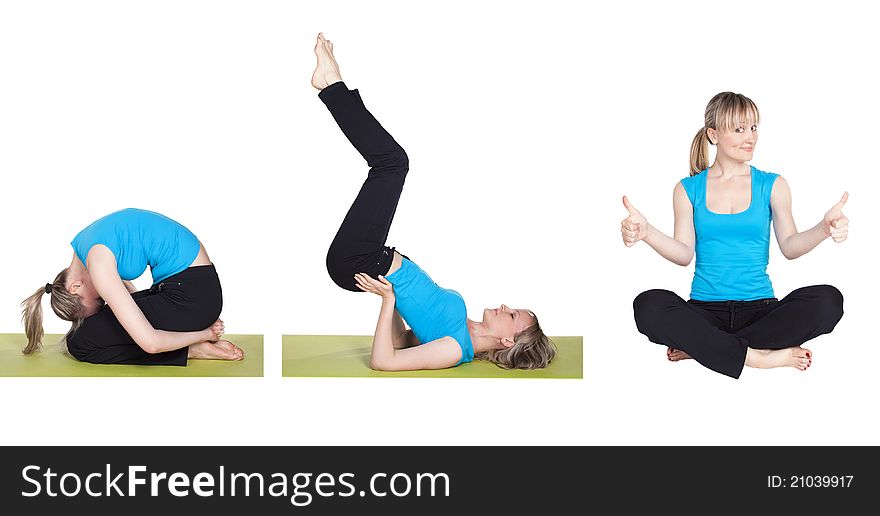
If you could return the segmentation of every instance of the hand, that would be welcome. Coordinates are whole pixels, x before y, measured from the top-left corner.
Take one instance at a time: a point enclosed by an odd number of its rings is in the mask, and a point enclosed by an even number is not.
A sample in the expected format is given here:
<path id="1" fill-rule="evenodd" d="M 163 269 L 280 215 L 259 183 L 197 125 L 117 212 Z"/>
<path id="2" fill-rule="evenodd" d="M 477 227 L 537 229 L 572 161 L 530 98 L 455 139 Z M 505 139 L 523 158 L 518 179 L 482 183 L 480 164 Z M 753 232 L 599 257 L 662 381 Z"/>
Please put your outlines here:
<path id="1" fill-rule="evenodd" d="M 218 319 L 212 326 L 207 329 L 209 336 L 207 340 L 209 342 L 215 343 L 219 341 L 221 336 L 225 333 L 225 326 L 222 320 Z"/>
<path id="2" fill-rule="evenodd" d="M 847 239 L 848 231 L 848 218 L 842 213 L 842 209 L 848 198 L 848 192 L 845 192 L 840 201 L 831 208 L 825 215 L 823 219 L 823 229 L 826 236 L 830 236 L 834 242 L 840 243 Z"/>
<path id="3" fill-rule="evenodd" d="M 623 220 L 621 224 L 621 231 L 624 243 L 626 247 L 630 247 L 647 236 L 648 228 L 648 223 L 645 217 L 639 211 L 635 209 L 625 195 L 622 202 L 629 213 L 628 217 Z"/>
<path id="4" fill-rule="evenodd" d="M 372 293 L 380 296 L 384 299 L 394 299 L 393 285 L 384 277 L 380 275 L 377 280 L 364 273 L 359 273 L 354 276 L 357 286 L 363 291 Z"/>

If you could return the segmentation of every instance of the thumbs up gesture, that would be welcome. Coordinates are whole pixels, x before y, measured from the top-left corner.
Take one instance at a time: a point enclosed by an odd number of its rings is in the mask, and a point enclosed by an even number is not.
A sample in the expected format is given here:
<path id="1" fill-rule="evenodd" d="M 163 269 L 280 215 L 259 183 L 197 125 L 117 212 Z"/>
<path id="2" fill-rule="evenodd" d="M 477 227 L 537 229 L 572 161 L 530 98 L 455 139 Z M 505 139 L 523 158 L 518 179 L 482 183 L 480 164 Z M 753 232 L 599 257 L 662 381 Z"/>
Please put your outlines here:
<path id="1" fill-rule="evenodd" d="M 622 202 L 630 214 L 621 222 L 621 231 L 624 243 L 626 247 L 630 247 L 647 236 L 648 228 L 648 223 L 645 217 L 637 210 L 633 206 L 629 201 L 625 195 Z"/>
<path id="2" fill-rule="evenodd" d="M 848 218 L 842 213 L 842 209 L 848 198 L 848 192 L 845 192 L 839 202 L 834 205 L 825 215 L 823 221 L 823 225 L 824 233 L 832 238 L 834 242 L 840 243 L 846 240 L 848 232 Z"/>

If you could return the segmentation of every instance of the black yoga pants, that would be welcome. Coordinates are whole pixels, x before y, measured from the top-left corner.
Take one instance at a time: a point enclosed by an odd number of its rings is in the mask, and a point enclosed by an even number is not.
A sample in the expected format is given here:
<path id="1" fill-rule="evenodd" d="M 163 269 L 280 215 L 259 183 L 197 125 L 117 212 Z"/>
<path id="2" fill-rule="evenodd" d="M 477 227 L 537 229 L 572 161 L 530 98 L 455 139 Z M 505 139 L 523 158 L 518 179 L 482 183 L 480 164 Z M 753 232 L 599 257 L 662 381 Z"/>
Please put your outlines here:
<path id="1" fill-rule="evenodd" d="M 136 292 L 131 295 L 153 327 L 160 330 L 183 332 L 204 330 L 212 325 L 219 317 L 222 306 L 222 292 L 220 282 L 214 265 L 192 266 L 166 279 L 147 290 Z M 80 328 L 68 339 L 67 346 L 71 355 L 80 361 L 103 364 L 162 365 L 186 366 L 188 348 L 153 354 L 148 353 L 135 343 L 118 321 L 109 307 L 105 305 L 98 313 L 84 320 Z"/>
<path id="2" fill-rule="evenodd" d="M 650 341 L 684 351 L 702 365 L 717 372 L 735 378 L 739 378 L 745 363 L 747 349 L 781 349 L 798 346 L 822 334 L 830 333 L 843 315 L 843 297 L 839 290 L 829 285 L 817 285 L 797 289 L 781 300 L 769 299 L 750 301 L 723 301 L 717 302 L 685 301 L 675 293 L 665 290 L 649 290 L 638 295 L 634 301 L 634 316 L 639 331 L 648 337 Z"/>
<path id="3" fill-rule="evenodd" d="M 367 177 L 334 238 L 327 253 L 326 264 L 329 275 L 336 284 L 349 291 L 359 292 L 354 279 L 355 273 L 365 273 L 373 277 L 386 274 L 392 263 L 394 249 L 385 245 L 408 170 L 408 158 L 404 150 L 366 109 L 357 90 L 348 90 L 342 81 L 327 87 L 319 93 L 319 97 L 325 104 L 343 133 L 367 162 L 369 169 Z"/>

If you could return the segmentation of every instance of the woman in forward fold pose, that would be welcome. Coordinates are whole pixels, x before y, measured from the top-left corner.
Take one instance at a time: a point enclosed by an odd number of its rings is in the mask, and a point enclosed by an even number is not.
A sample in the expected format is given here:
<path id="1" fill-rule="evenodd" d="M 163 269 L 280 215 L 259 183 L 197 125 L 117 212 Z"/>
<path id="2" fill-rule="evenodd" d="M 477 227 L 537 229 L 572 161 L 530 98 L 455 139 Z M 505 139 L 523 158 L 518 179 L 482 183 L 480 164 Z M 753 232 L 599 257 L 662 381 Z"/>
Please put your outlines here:
<path id="1" fill-rule="evenodd" d="M 74 251 L 70 265 L 23 302 L 23 321 L 28 342 L 23 354 L 28 355 L 40 350 L 43 333 L 41 300 L 44 294 L 50 296 L 50 305 L 59 318 L 73 323 L 64 340 L 68 353 L 80 361 L 105 364 L 164 365 L 186 365 L 188 358 L 201 359 L 242 360 L 244 354 L 238 346 L 220 338 L 224 331 L 224 323 L 218 319 L 222 305 L 222 292 L 217 272 L 200 241 L 182 225 L 158 213 L 136 209 L 125 209 L 103 217 L 82 230 L 71 243 Z M 149 265 L 154 285 L 148 290 L 137 292 L 131 281 L 140 276 Z"/>
<path id="2" fill-rule="evenodd" d="M 713 96 L 706 109 L 704 122 L 691 145 L 691 175 L 675 185 L 673 200 L 675 223 L 672 239 L 658 230 L 624 197 L 623 202 L 629 213 L 620 228 L 627 248 L 643 240 L 666 259 L 685 267 L 696 254 L 696 265 L 689 302 L 667 290 L 647 290 L 634 299 L 634 313 L 637 329 L 655 343 L 668 346 L 667 356 L 670 361 L 692 358 L 712 370 L 737 379 L 745 366 L 757 368 L 793 367 L 803 371 L 810 367 L 813 353 L 800 345 L 818 336 L 831 332 L 843 314 L 843 296 L 833 285 L 818 285 L 799 288 L 777 301 L 767 272 L 771 220 L 780 250 L 788 260 L 801 257 L 829 237 L 838 244 L 847 238 L 848 220 L 841 211 L 849 195 L 845 193 L 814 227 L 798 233 L 791 211 L 791 194 L 787 181 L 776 174 L 764 172 L 749 165 L 758 137 L 759 112 L 755 104 L 744 95 L 727 92 Z M 709 143 L 717 147 L 716 159 L 710 168 L 708 163 Z"/>
<path id="3" fill-rule="evenodd" d="M 556 347 L 544 334 L 534 313 L 525 309 L 513 309 L 503 305 L 498 308 L 484 310 L 481 322 L 467 319 L 465 303 L 459 293 L 438 287 L 418 265 L 385 244 L 408 170 L 408 159 L 405 152 L 366 109 L 357 90 L 349 90 L 342 81 L 331 43 L 319 33 L 316 46 L 317 66 L 311 82 L 344 134 L 367 162 L 370 168 L 367 178 L 334 239 L 327 254 L 327 270 L 335 283 L 345 290 L 370 292 L 382 296 L 382 304 L 373 342 L 370 365 L 373 369 L 391 371 L 448 368 L 477 358 L 488 360 L 504 368 L 536 369 L 545 367 L 555 357 Z M 412 328 L 407 331 L 404 321 Z"/>

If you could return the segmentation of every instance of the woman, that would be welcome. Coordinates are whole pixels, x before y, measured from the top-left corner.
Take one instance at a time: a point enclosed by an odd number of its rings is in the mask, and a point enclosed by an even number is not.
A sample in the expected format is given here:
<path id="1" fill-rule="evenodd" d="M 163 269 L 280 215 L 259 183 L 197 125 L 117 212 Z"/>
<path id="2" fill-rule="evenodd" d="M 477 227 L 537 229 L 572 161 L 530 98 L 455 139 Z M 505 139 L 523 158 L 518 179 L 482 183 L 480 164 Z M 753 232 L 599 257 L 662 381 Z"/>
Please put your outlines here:
<path id="1" fill-rule="evenodd" d="M 392 371 L 447 368 L 478 358 L 491 361 L 504 368 L 536 369 L 546 367 L 556 354 L 555 346 L 544 334 L 534 313 L 524 309 L 512 309 L 506 306 L 484 310 L 482 321 L 468 320 L 464 300 L 457 292 L 438 287 L 426 273 L 410 260 L 385 244 L 408 169 L 408 158 L 404 151 L 365 108 L 357 90 L 348 90 L 342 80 L 333 53 L 332 43 L 319 33 L 316 46 L 317 66 L 311 81 L 344 134 L 366 160 L 370 168 L 368 176 L 333 241 L 327 254 L 327 269 L 333 281 L 345 290 L 370 292 L 382 296 L 382 305 L 373 341 L 370 365 L 372 369 Z M 404 319 L 412 329 L 406 330 Z"/>
<path id="2" fill-rule="evenodd" d="M 776 174 L 763 172 L 749 165 L 758 137 L 759 111 L 754 103 L 744 95 L 727 92 L 712 97 L 705 111 L 704 123 L 691 145 L 691 175 L 674 186 L 675 229 L 672 239 L 658 230 L 624 197 L 623 202 L 630 215 L 620 225 L 624 244 L 629 247 L 643 240 L 666 259 L 685 267 L 696 253 L 696 266 L 689 302 L 666 290 L 648 290 L 635 298 L 634 313 L 637 327 L 650 341 L 668 346 L 667 357 L 671 361 L 693 358 L 708 368 L 737 379 L 745 366 L 758 368 L 793 367 L 804 371 L 811 366 L 812 353 L 800 344 L 832 330 L 843 315 L 843 295 L 831 285 L 820 285 L 797 289 L 781 300 L 776 299 L 766 270 L 769 254 L 769 235 L 771 219 L 778 244 L 785 258 L 795 259 L 810 251 L 828 237 L 839 243 L 847 238 L 848 220 L 841 211 L 849 195 L 845 193 L 818 224 L 799 233 L 791 213 L 791 194 L 787 181 Z M 717 148 L 716 160 L 708 167 L 709 142 Z"/>
<path id="3" fill-rule="evenodd" d="M 221 338 L 225 325 L 218 319 L 222 305 L 222 292 L 216 270 L 199 240 L 182 225 L 158 213 L 136 209 L 125 209 L 103 217 L 82 230 L 71 243 L 74 253 L 70 266 L 23 302 L 23 317 L 28 343 L 23 352 L 28 355 L 40 350 L 43 334 L 41 301 L 44 294 L 49 295 L 52 309 L 60 318 L 73 323 L 65 338 L 66 350 L 79 361 L 106 364 L 166 365 L 186 365 L 188 358 L 203 359 L 242 360 L 244 354 L 240 348 Z M 149 264 L 154 285 L 148 290 L 137 292 L 131 282 L 145 271 Z"/>

